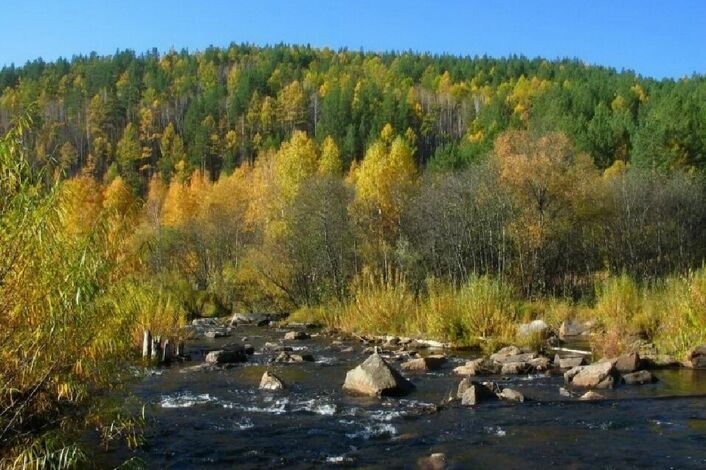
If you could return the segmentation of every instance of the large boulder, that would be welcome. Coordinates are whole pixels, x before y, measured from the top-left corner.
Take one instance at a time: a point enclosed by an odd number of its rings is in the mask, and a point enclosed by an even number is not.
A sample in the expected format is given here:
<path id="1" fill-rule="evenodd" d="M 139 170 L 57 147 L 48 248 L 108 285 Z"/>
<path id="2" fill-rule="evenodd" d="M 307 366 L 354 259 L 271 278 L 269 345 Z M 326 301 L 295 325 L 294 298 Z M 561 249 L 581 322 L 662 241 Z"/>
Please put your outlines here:
<path id="1" fill-rule="evenodd" d="M 688 353 L 687 358 L 686 365 L 692 368 L 701 369 L 706 368 L 706 345 L 701 345 L 694 348 Z"/>
<path id="2" fill-rule="evenodd" d="M 625 354 L 618 357 L 613 360 L 615 368 L 618 372 L 623 373 L 628 373 L 636 371 L 640 368 L 640 358 L 639 354 L 634 352 L 634 353 Z"/>
<path id="3" fill-rule="evenodd" d="M 440 369 L 442 365 L 446 362 L 446 357 L 441 355 L 432 355 L 430 356 L 422 357 L 410 360 L 401 364 L 401 369 L 405 371 L 416 372 L 423 372 Z"/>
<path id="4" fill-rule="evenodd" d="M 343 390 L 354 393 L 371 396 L 377 396 L 390 395 L 394 396 L 406 394 L 414 389 L 414 385 L 389 366 L 379 354 L 375 353 L 370 356 L 361 364 L 352 370 L 348 371 L 343 386 Z"/>
<path id="5" fill-rule="evenodd" d="M 210 351 L 205 358 L 206 363 L 216 365 L 229 364 L 243 362 L 247 362 L 247 356 L 242 348 L 236 348 L 238 349 Z"/>
<path id="6" fill-rule="evenodd" d="M 273 374 L 268 371 L 265 371 L 262 377 L 259 385 L 259 389 L 264 390 L 274 391 L 281 390 L 285 388 L 285 384 L 280 378 Z"/>
<path id="7" fill-rule="evenodd" d="M 576 387 L 595 388 L 612 388 L 615 381 L 614 377 L 616 373 L 612 361 L 606 361 L 584 366 L 577 366 L 564 373 L 564 378 L 567 383 Z"/>
<path id="8" fill-rule="evenodd" d="M 622 380 L 625 384 L 632 385 L 639 385 L 652 383 L 657 381 L 656 377 L 650 372 L 646 370 L 642 370 L 630 373 L 622 375 Z"/>

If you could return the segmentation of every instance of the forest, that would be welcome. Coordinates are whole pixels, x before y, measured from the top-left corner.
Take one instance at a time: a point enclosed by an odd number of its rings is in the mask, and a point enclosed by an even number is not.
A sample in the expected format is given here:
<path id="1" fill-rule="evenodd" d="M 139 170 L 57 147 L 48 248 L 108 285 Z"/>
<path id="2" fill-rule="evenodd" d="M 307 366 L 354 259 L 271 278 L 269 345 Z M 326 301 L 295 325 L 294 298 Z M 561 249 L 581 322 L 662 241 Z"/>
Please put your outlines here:
<path id="1" fill-rule="evenodd" d="M 706 79 L 701 76 L 659 80 L 571 60 L 438 56 L 408 52 L 376 53 L 282 45 L 267 47 L 235 45 L 202 51 L 78 56 L 49 63 L 38 60 L 0 70 L 0 312 L 0 433 L 2 462 L 87 458 L 61 430 L 86 421 L 101 430 L 106 445 L 121 439 L 138 446 L 140 420 L 126 417 L 114 403 L 96 397 L 129 375 L 127 358 L 137 358 L 143 328 L 173 336 L 191 318 L 243 312 L 287 312 L 290 318 L 361 333 L 422 335 L 459 344 L 485 348 L 513 341 L 517 323 L 541 317 L 554 326 L 568 317 L 597 319 L 605 333 L 592 346 L 605 355 L 629 350 L 637 339 L 654 343 L 660 352 L 678 355 L 706 341 L 706 188 Z"/>

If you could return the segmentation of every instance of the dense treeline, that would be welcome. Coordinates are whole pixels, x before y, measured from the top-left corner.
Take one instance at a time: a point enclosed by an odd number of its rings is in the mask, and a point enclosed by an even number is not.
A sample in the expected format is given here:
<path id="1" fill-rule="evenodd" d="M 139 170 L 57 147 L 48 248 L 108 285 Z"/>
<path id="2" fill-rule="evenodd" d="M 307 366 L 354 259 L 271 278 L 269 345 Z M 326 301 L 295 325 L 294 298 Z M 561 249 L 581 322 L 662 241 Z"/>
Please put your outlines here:
<path id="1" fill-rule="evenodd" d="M 161 55 L 155 51 L 140 55 L 122 50 L 111 56 L 81 56 L 49 63 L 37 60 L 20 67 L 4 67 L 0 73 L 0 128 L 8 128 L 9 120 L 36 101 L 43 119 L 32 150 L 37 161 L 73 175 L 88 165 L 97 176 L 120 174 L 134 190 L 144 191 L 149 177 L 158 173 L 168 182 L 182 159 L 188 172 L 199 168 L 215 179 L 243 162 L 252 162 L 261 151 L 277 148 L 297 130 L 304 130 L 320 144 L 330 136 L 339 147 L 344 167 L 361 158 L 386 124 L 414 138 L 414 158 L 417 164 L 460 168 L 490 150 L 498 134 L 507 129 L 563 132 L 580 151 L 588 153 L 600 169 L 620 160 L 649 168 L 674 168 L 703 167 L 706 154 L 706 84 L 703 77 L 659 81 L 571 60 L 553 61 L 515 57 L 500 59 L 426 55 L 410 53 L 367 53 L 292 46 L 258 47 L 234 44 L 226 49 L 210 48 L 200 53 L 171 52 Z"/>

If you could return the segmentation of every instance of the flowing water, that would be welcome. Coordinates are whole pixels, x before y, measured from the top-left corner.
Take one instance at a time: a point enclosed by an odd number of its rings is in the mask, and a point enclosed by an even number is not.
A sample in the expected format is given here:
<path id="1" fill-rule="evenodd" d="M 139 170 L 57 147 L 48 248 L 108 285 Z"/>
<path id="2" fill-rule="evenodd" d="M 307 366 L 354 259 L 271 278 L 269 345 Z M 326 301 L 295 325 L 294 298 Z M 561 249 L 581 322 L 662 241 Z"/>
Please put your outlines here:
<path id="1" fill-rule="evenodd" d="M 455 405 L 430 414 L 429 409 L 455 390 L 460 379 L 451 370 L 467 358 L 452 358 L 440 371 L 406 376 L 416 384 L 416 390 L 402 399 L 378 399 L 355 397 L 342 393 L 341 388 L 346 372 L 365 359 L 364 346 L 354 341 L 336 345 L 323 335 L 302 341 L 288 341 L 284 344 L 313 353 L 316 363 L 267 365 L 275 353 L 262 352 L 265 341 L 280 341 L 285 330 L 240 326 L 231 338 L 190 342 L 187 349 L 193 356 L 194 361 L 149 372 L 132 387 L 130 392 L 148 405 L 147 445 L 137 452 L 150 468 L 306 468 L 319 467 L 416 468 L 418 459 L 435 452 L 445 452 L 450 468 L 544 468 L 551 466 L 566 468 L 706 468 L 706 397 L 672 398 L 706 393 L 706 371 L 664 370 L 655 372 L 661 381 L 653 385 L 623 386 L 603 393 L 611 400 L 596 402 L 581 402 L 560 396 L 561 376 L 531 375 L 496 380 L 523 392 L 529 401 L 519 405 L 500 402 L 481 403 L 472 409 Z M 257 350 L 247 363 L 219 371 L 183 372 L 184 368 L 201 362 L 203 353 L 243 339 Z M 284 380 L 288 387 L 285 391 L 267 392 L 258 390 L 259 379 L 268 368 Z M 117 465 L 128 456 L 118 452 L 99 455 L 99 466 Z M 354 352 L 343 351 L 353 345 Z"/>

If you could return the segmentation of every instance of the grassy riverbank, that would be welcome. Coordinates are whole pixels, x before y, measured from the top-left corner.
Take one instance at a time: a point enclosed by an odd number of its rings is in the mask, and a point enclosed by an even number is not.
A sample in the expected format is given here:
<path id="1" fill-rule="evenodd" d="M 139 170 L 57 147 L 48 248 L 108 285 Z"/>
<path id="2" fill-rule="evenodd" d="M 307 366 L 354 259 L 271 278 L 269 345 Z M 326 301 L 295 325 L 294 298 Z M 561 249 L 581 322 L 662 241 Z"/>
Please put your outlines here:
<path id="1" fill-rule="evenodd" d="M 515 295 L 510 287 L 488 276 L 472 277 L 464 284 L 458 287 L 437 281 L 430 281 L 425 294 L 415 295 L 403 279 L 384 280 L 370 276 L 358 282 L 349 302 L 302 308 L 294 312 L 288 319 L 294 322 L 317 322 L 327 326 L 361 334 L 384 334 L 431 338 L 461 346 L 476 346 L 491 352 L 500 345 L 523 343 L 534 339 L 518 336 L 517 326 L 535 319 L 543 320 L 556 332 L 564 320 L 589 321 L 595 324 L 590 338 L 592 347 L 598 355 L 613 356 L 638 349 L 640 344 L 653 343 L 659 353 L 670 355 L 679 360 L 684 358 L 689 349 L 706 342 L 706 269 L 701 268 L 684 276 L 672 277 L 646 285 L 641 285 L 626 275 L 610 277 L 602 282 L 592 302 L 576 303 L 554 298 L 532 301 L 524 300 Z"/>

